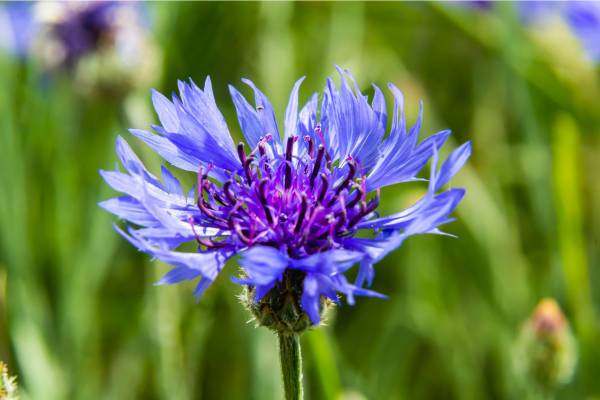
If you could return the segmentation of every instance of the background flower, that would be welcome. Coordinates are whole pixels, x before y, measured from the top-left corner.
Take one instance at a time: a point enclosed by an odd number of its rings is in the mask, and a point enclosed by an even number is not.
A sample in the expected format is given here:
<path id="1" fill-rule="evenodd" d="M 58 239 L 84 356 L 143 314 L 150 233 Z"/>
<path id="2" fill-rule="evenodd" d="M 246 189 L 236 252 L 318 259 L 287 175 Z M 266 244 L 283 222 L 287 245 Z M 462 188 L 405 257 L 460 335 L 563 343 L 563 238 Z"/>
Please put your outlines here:
<path id="1" fill-rule="evenodd" d="M 122 93 L 139 86 L 149 84 L 159 71 L 157 61 L 157 49 L 149 34 L 151 25 L 144 5 L 134 2 L 100 1 L 86 2 L 7 2 L 0 7 L 0 18 L 4 20 L 0 42 L 0 47 L 21 58 L 30 57 L 40 62 L 46 71 L 53 74 L 66 73 L 75 78 L 77 86 L 82 93 L 112 92 Z"/>

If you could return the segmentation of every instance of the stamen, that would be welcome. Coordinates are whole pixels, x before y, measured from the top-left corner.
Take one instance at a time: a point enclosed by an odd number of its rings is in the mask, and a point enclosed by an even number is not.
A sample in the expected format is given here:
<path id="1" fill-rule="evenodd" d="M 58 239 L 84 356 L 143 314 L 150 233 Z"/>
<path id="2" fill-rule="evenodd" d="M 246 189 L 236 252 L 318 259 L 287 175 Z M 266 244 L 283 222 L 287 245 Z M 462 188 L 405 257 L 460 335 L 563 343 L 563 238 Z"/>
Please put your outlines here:
<path id="1" fill-rule="evenodd" d="M 205 180 L 204 185 L 209 195 L 214 199 L 220 204 L 225 207 L 227 204 L 225 200 L 222 196 L 217 190 L 214 183 L 208 180 Z"/>
<path id="2" fill-rule="evenodd" d="M 250 156 L 254 156 L 256 153 L 258 151 L 262 158 L 266 153 L 266 149 L 265 144 L 272 139 L 272 135 L 271 133 L 267 133 L 266 135 L 260 137 L 260 138 L 257 145 L 252 151 L 249 155 Z"/>
<path id="3" fill-rule="evenodd" d="M 197 202 L 198 207 L 200 208 L 203 206 L 209 209 L 213 208 L 205 201 L 204 196 L 204 192 L 207 188 L 207 184 L 206 186 L 205 182 L 207 180 L 208 176 L 204 174 L 201 174 L 202 170 L 200 167 L 198 179 Z"/>
<path id="4" fill-rule="evenodd" d="M 246 155 L 244 150 L 244 146 L 243 142 L 240 142 L 237 147 L 238 156 L 243 166 L 244 163 L 245 165 L 246 159 Z"/>
<path id="5" fill-rule="evenodd" d="M 367 209 L 367 214 L 371 213 L 373 211 L 378 207 L 380 200 L 380 191 L 379 187 L 376 191 L 376 196 L 370 201 L 368 206 Z"/>
<path id="6" fill-rule="evenodd" d="M 209 163 L 209 169 L 208 167 L 206 173 L 204 173 L 204 170 L 202 166 L 199 167 L 197 185 L 198 183 L 197 192 L 197 202 L 199 202 L 201 198 L 202 199 L 203 199 L 203 195 L 205 187 L 206 187 L 205 182 L 208 178 L 207 174 L 210 170 L 211 168 Z"/>
<path id="7" fill-rule="evenodd" d="M 215 221 L 220 222 L 227 222 L 225 219 L 217 215 L 210 209 L 208 204 L 204 201 L 203 200 L 199 200 L 198 202 L 198 206 L 201 212 L 203 212 L 206 216 Z"/>
<path id="8" fill-rule="evenodd" d="M 233 229 L 232 221 L 234 216 L 238 217 L 243 219 L 244 217 L 238 214 L 238 210 L 239 211 L 249 217 L 251 217 L 250 216 L 248 212 L 243 206 L 242 202 L 237 200 L 233 207 L 229 212 L 228 215 L 229 225 L 230 229 Z"/>
<path id="9" fill-rule="evenodd" d="M 308 135 L 307 134 L 304 138 L 304 139 L 308 146 L 308 154 L 310 158 L 313 158 L 313 150 L 314 144 L 310 136 Z"/>
<path id="10" fill-rule="evenodd" d="M 361 201 L 361 210 L 352 218 L 348 224 L 348 228 L 352 227 L 356 224 L 364 217 L 368 215 L 372 212 L 378 207 L 380 199 L 380 191 L 381 190 L 377 189 L 375 198 L 371 199 L 368 204 L 362 205 L 366 202 Z"/>
<path id="11" fill-rule="evenodd" d="M 231 190 L 232 181 L 230 180 L 224 183 L 223 187 L 223 191 L 226 197 L 230 204 L 234 204 L 236 203 L 236 199 L 234 194 Z"/>
<path id="12" fill-rule="evenodd" d="M 286 190 L 291 187 L 292 179 L 292 166 L 291 162 L 292 158 L 293 144 L 295 140 L 294 137 L 296 136 L 292 136 L 288 138 L 286 149 L 286 156 L 285 175 L 285 179 L 284 186 Z"/>
<path id="13" fill-rule="evenodd" d="M 343 189 L 347 187 L 350 182 L 353 178 L 356 172 L 357 168 L 356 162 L 352 159 L 351 158 L 348 162 L 349 169 L 348 173 L 346 177 L 339 186 L 336 190 L 336 195 L 340 193 Z"/>
<path id="14" fill-rule="evenodd" d="M 311 189 L 313 188 L 315 179 L 317 175 L 319 172 L 324 153 L 325 149 L 323 145 L 322 144 L 318 146 L 318 151 L 312 173 L 310 177 L 310 185 Z"/>
<path id="15" fill-rule="evenodd" d="M 321 180 L 321 186 L 319 194 L 317 200 L 318 203 L 321 203 L 323 200 L 327 191 L 329 184 L 329 182 L 327 177 L 323 172 L 320 176 Z"/>
<path id="16" fill-rule="evenodd" d="M 344 197 L 340 195 L 339 199 L 340 209 L 341 207 L 340 212 L 338 216 L 339 217 L 338 221 L 336 225 L 336 229 L 339 229 L 346 223 L 347 219 L 347 212 Z"/>
<path id="17" fill-rule="evenodd" d="M 234 221 L 233 224 L 234 229 L 237 235 L 240 239 L 243 242 L 248 245 L 252 244 L 252 240 L 246 236 L 243 232 L 242 228 L 239 223 L 240 222 Z"/>
<path id="18" fill-rule="evenodd" d="M 303 223 L 307 209 L 307 196 L 303 192 L 302 197 L 301 206 L 299 212 L 298 219 L 295 226 L 294 231 L 295 234 L 299 233 Z"/>
<path id="19" fill-rule="evenodd" d="M 319 123 L 317 123 L 314 129 L 315 134 L 320 138 L 322 144 L 326 143 L 325 142 L 324 137 L 322 133 L 321 124 Z"/>
<path id="20" fill-rule="evenodd" d="M 354 192 L 354 196 L 353 199 L 348 202 L 347 207 L 347 208 L 352 209 L 362 198 L 363 200 L 366 195 L 366 194 L 365 190 L 362 185 L 356 185 L 356 192 Z"/>
<path id="21" fill-rule="evenodd" d="M 274 221 L 267 201 L 266 194 L 266 187 L 268 183 L 269 183 L 267 179 L 263 179 L 260 183 L 259 188 L 260 199 L 265 213 L 265 215 L 270 225 L 271 224 L 272 225 Z"/>
<path id="22" fill-rule="evenodd" d="M 194 218 L 190 215 L 187 219 L 194 234 L 196 240 L 198 244 L 206 247 L 207 248 L 218 248 L 223 247 L 226 245 L 225 244 L 217 242 L 213 242 L 213 241 L 207 238 L 200 238 L 195 228 Z"/>
<path id="23" fill-rule="evenodd" d="M 243 164 L 244 169 L 248 185 L 251 185 L 252 183 L 252 173 L 250 166 L 253 160 L 253 157 L 248 157 Z"/>

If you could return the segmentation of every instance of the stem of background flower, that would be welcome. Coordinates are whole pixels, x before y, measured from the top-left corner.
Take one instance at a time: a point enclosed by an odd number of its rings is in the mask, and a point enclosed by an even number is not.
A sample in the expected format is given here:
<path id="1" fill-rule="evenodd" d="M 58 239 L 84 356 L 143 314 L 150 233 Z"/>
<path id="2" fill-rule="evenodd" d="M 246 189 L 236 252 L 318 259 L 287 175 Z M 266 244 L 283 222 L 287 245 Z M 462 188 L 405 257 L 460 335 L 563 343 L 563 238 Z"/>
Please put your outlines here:
<path id="1" fill-rule="evenodd" d="M 279 346 L 279 350 L 281 367 L 285 396 L 285 400 L 300 400 L 303 398 L 302 385 L 302 365 L 300 343 L 298 335 L 278 332 Z"/>

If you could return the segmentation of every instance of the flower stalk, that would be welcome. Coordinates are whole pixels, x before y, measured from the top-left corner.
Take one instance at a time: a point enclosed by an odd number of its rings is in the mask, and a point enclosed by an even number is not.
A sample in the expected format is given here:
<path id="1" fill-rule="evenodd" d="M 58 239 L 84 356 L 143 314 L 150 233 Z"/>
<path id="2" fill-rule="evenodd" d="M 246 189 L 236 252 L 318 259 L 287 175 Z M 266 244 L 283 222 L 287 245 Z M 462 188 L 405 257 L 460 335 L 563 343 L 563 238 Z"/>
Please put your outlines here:
<path id="1" fill-rule="evenodd" d="M 302 367 L 301 350 L 299 336 L 300 335 L 278 332 L 279 350 L 282 377 L 284 386 L 285 400 L 300 400 L 303 398 L 302 381 Z"/>

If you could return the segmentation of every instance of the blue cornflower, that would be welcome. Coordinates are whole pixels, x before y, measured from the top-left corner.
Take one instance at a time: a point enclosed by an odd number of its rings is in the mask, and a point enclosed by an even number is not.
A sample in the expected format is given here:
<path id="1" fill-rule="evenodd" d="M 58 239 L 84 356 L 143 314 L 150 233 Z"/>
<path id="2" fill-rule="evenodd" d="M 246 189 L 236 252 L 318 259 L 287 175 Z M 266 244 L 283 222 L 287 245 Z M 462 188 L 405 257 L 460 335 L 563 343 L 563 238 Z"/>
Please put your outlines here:
<path id="1" fill-rule="evenodd" d="M 34 22 L 33 11 L 33 4 L 28 2 L 8 2 L 0 6 L 0 49 L 7 51 L 10 54 L 22 58 L 26 57 L 29 52 L 38 27 Z"/>
<path id="2" fill-rule="evenodd" d="M 600 3 L 596 1 L 532 1 L 528 2 L 522 1 L 518 3 L 521 17 L 527 23 L 542 23 L 550 18 L 558 16 L 564 20 L 572 32 L 579 41 L 587 57 L 594 62 L 600 61 Z"/>
<path id="3" fill-rule="evenodd" d="M 374 275 L 373 265 L 398 246 L 409 236 L 422 233 L 442 233 L 437 227 L 453 220 L 449 216 L 466 193 L 462 188 L 442 189 L 470 157 L 471 146 L 469 142 L 454 150 L 438 169 L 438 152 L 451 134 L 447 129 L 418 142 L 422 119 L 422 107 L 415 125 L 407 131 L 401 92 L 391 83 L 389 88 L 394 97 L 394 110 L 389 135 L 385 135 L 388 117 L 383 92 L 375 85 L 372 101 L 362 94 L 349 72 L 338 69 L 342 79 L 339 89 L 329 78 L 320 103 L 317 93 L 298 111 L 298 93 L 303 77 L 293 87 L 285 114 L 283 137 L 279 133 L 273 108 L 265 95 L 249 80 L 243 80 L 255 93 L 254 107 L 233 86 L 229 88 L 246 143 L 234 144 L 224 118 L 216 105 L 209 77 L 202 90 L 192 82 L 179 82 L 179 96 L 174 94 L 171 100 L 153 90 L 152 100 L 161 124 L 152 127 L 156 133 L 135 129 L 129 130 L 175 167 L 197 173 L 197 186 L 187 193 L 168 169 L 162 166 L 162 180 L 150 173 L 122 138 L 117 139 L 117 152 L 125 171 L 100 171 L 108 184 L 126 195 L 102 202 L 100 206 L 132 224 L 125 230 L 115 228 L 138 249 L 174 266 L 157 284 L 169 284 L 200 278 L 194 294 L 198 298 L 215 279 L 232 256 L 240 253 L 243 276 L 233 279 L 248 288 L 254 313 L 265 325 L 275 325 L 281 321 L 267 322 L 263 303 L 282 303 L 281 297 L 293 297 L 292 311 L 307 314 L 312 324 L 317 324 L 326 298 L 336 303 L 340 293 L 353 305 L 355 296 L 383 296 L 364 287 L 371 285 Z M 382 186 L 424 179 L 416 177 L 431 158 L 427 193 L 409 209 L 381 218 L 377 212 Z M 177 251 L 180 245 L 191 240 L 198 244 L 198 252 Z M 344 273 L 359 263 L 356 281 L 350 282 Z M 307 327 L 285 322 L 294 331 Z"/>
<path id="4" fill-rule="evenodd" d="M 51 43 L 51 50 L 52 54 L 47 56 L 56 58 L 53 62 L 60 62 L 62 66 L 71 67 L 85 55 L 95 51 L 105 43 L 112 40 L 119 25 L 117 14 L 122 6 L 118 2 L 108 1 L 71 4 L 62 4 L 10 3 L 5 4 L 0 10 L 5 20 L 3 25 L 4 29 L 0 33 L 5 46 L 11 53 L 21 56 L 26 56 L 32 49 L 39 35 L 43 36 L 43 41 Z M 48 17 L 49 12 L 53 17 Z"/>
<path id="5" fill-rule="evenodd" d="M 145 85 L 158 73 L 157 50 L 150 35 L 150 22 L 148 11 L 144 5 L 133 2 L 101 1 L 85 2 L 62 2 L 58 3 L 41 1 L 28 3 L 9 2 L 5 4 L 0 4 L 0 49 L 24 60 L 40 63 L 42 72 L 55 75 L 66 71 L 75 83 L 73 87 L 81 94 L 99 94 L 122 95 L 132 88 Z"/>
<path id="6" fill-rule="evenodd" d="M 596 1 L 579 1 L 575 0 L 561 1 L 553 1 L 535 0 L 533 1 L 519 1 L 515 2 L 517 12 L 523 23 L 527 25 L 547 22 L 555 17 L 563 19 L 567 24 L 571 31 L 579 41 L 586 55 L 591 61 L 600 62 L 600 2 Z M 488 10 L 492 8 L 495 2 L 490 0 L 463 1 L 461 4 L 474 8 Z"/>
<path id="7" fill-rule="evenodd" d="M 571 29 L 579 39 L 587 54 L 590 59 L 597 62 L 600 61 L 600 3 L 596 1 L 591 1 L 587 2 L 581 1 L 570 1 L 565 4 L 563 13 Z"/>
<path id="8" fill-rule="evenodd" d="M 50 26 L 50 35 L 61 45 L 63 54 L 62 55 L 64 65 L 68 67 L 72 66 L 86 54 L 96 51 L 104 42 L 113 40 L 113 36 L 118 26 L 117 19 L 115 14 L 116 8 L 120 6 L 118 2 L 108 1 L 100 1 L 85 4 L 80 7 L 76 7 L 66 10 L 64 17 Z"/>

